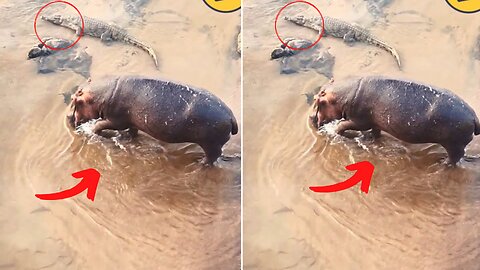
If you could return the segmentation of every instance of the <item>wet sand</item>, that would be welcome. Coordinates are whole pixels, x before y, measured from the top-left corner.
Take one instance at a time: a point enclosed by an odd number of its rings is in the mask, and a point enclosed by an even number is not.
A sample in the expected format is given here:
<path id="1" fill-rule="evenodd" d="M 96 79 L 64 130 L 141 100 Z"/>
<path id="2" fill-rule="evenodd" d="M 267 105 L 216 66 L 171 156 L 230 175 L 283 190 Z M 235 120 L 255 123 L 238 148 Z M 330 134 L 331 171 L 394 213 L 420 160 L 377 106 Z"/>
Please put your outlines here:
<path id="1" fill-rule="evenodd" d="M 353 140 L 313 131 L 308 125 L 307 118 L 310 111 L 303 94 L 327 82 L 328 78 L 312 71 L 281 75 L 279 62 L 268 60 L 272 49 L 280 44 L 274 32 L 274 19 L 278 10 L 289 1 L 244 1 L 244 4 L 244 252 L 244 269 L 477 269 L 480 261 L 480 238 L 477 232 L 480 228 L 480 161 L 462 161 L 458 168 L 447 168 L 443 163 L 447 153 L 440 146 L 428 144 L 416 145 L 407 144 L 385 135 L 378 140 L 358 139 Z M 472 50 L 479 34 L 480 16 L 457 13 L 442 1 L 423 1 L 414 5 L 411 1 L 395 0 L 376 13 L 368 10 L 366 1 L 312 1 L 326 15 L 365 26 L 375 35 L 394 46 L 400 54 L 403 65 L 402 71 L 398 70 L 392 57 L 381 49 L 362 44 L 349 47 L 341 39 L 325 38 L 319 42 L 336 57 L 332 76 L 337 80 L 350 76 L 373 75 L 378 74 L 406 78 L 449 89 L 465 99 L 480 114 L 480 61 L 473 59 Z M 361 193 L 358 186 L 338 193 L 326 194 L 313 193 L 308 187 L 342 182 L 352 175 L 344 166 L 367 159 L 376 166 L 368 196 Z M 312 39 L 316 33 L 281 21 L 279 27 L 284 35 Z M 480 138 L 476 137 L 467 147 L 467 155 L 480 155 Z M 298 6 L 288 11 L 291 15 L 313 11 Z"/>
<path id="2" fill-rule="evenodd" d="M 161 143 L 143 134 L 134 140 L 117 138 L 109 139 L 74 134 L 65 124 L 66 107 L 60 94 L 71 89 L 86 79 L 69 70 L 46 74 L 37 74 L 36 63 L 26 60 L 27 51 L 37 42 L 33 29 L 33 19 L 37 10 L 48 1 L 0 1 L 0 85 L 0 121 L 2 128 L 0 132 L 0 162 L 2 190 L 0 194 L 0 269 L 238 269 L 240 264 L 240 135 L 233 136 L 224 149 L 225 155 L 234 157 L 228 161 L 220 161 L 217 168 L 205 169 L 197 162 L 203 157 L 203 151 L 197 145 Z M 124 1 L 73 1 L 84 15 L 116 23 L 138 38 L 153 46 L 159 58 L 160 70 L 156 70 L 149 55 L 137 48 L 122 43 L 102 44 L 99 39 L 84 36 L 79 42 L 92 57 L 91 75 L 93 80 L 108 74 L 138 74 L 163 78 L 207 89 L 222 99 L 232 109 L 240 124 L 240 59 L 235 55 L 240 13 L 222 14 L 214 12 L 201 1 L 147 1 L 137 9 L 126 9 Z M 101 172 L 101 179 L 93 204 L 83 193 L 71 199 L 53 202 L 37 200 L 33 194 L 54 192 L 72 187 L 77 181 L 70 174 L 91 167 Z M 38 27 L 43 35 L 57 35 L 62 38 L 75 39 L 74 32 L 39 21 Z"/>

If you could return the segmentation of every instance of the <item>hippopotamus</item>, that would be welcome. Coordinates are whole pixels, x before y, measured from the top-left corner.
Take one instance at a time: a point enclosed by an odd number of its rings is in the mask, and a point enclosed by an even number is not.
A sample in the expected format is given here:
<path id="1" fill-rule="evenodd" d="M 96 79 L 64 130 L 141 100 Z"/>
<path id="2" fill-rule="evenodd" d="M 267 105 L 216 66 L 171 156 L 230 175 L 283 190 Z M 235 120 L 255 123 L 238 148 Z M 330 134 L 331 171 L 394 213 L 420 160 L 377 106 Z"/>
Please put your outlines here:
<path id="1" fill-rule="evenodd" d="M 229 139 L 231 134 L 237 134 L 238 126 L 233 113 L 225 103 L 208 91 L 168 81 L 151 78 L 132 76 L 120 76 L 116 77 L 109 77 L 96 81 L 89 80 L 78 87 L 77 91 L 71 97 L 70 109 L 66 119 L 72 127 L 77 127 L 81 124 L 93 119 L 101 119 L 94 124 L 93 132 L 97 134 L 106 129 L 119 130 L 129 130 L 130 134 L 135 135 L 140 130 L 159 140 L 169 143 L 181 143 L 188 142 L 198 144 L 204 151 L 206 155 L 204 163 L 211 166 L 222 153 L 222 147 Z"/>
<path id="2" fill-rule="evenodd" d="M 480 135 L 480 126 L 478 118 L 472 108 L 459 97 L 450 91 L 423 84 L 405 80 L 383 77 L 372 76 L 366 77 L 349 79 L 342 82 L 331 82 L 321 87 L 315 98 L 313 106 L 313 113 L 310 117 L 313 125 L 317 128 L 336 119 L 342 119 L 336 128 L 337 134 L 344 135 L 347 130 L 365 131 L 370 130 L 375 137 L 379 136 L 382 130 L 399 139 L 411 143 L 438 143 L 446 149 L 449 159 L 449 163 L 455 165 L 464 155 L 465 146 L 473 139 L 473 134 Z"/>

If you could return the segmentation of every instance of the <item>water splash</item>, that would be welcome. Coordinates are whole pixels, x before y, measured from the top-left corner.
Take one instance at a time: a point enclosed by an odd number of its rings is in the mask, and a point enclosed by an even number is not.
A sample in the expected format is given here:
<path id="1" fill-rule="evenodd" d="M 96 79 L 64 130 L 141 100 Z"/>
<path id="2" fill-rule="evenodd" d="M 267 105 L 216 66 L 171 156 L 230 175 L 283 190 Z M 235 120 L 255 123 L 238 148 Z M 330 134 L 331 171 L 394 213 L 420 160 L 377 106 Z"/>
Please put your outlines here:
<path id="1" fill-rule="evenodd" d="M 83 123 L 77 127 L 76 126 L 75 133 L 78 134 L 84 134 L 90 136 L 94 136 L 95 134 L 93 131 L 93 129 L 96 123 L 97 122 L 101 119 L 99 117 L 98 119 L 94 119 L 90 120 L 87 122 Z"/>

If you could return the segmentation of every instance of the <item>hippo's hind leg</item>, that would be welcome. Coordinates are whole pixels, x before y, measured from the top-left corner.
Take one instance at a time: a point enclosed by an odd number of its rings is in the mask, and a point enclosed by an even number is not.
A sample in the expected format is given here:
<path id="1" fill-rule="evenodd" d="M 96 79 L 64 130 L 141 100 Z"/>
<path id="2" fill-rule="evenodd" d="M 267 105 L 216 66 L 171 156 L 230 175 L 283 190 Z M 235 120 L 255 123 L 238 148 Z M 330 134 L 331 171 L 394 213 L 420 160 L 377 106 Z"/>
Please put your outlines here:
<path id="1" fill-rule="evenodd" d="M 455 166 L 460 159 L 464 156 L 465 151 L 464 150 L 464 146 L 462 145 L 443 145 L 444 147 L 447 151 L 449 159 L 448 163 Z"/>
<path id="2" fill-rule="evenodd" d="M 441 144 L 447 151 L 449 159 L 449 164 L 453 165 L 455 166 L 465 154 L 465 148 L 471 141 L 473 139 L 473 135 L 465 136 L 461 136 L 461 133 L 459 136 L 455 136 L 452 138 L 447 142 L 441 143 Z"/>
<path id="3" fill-rule="evenodd" d="M 222 155 L 222 148 L 226 142 L 230 139 L 230 135 L 232 128 L 231 120 L 229 117 L 228 121 L 221 122 L 213 126 L 213 130 L 210 125 L 210 127 L 208 127 L 204 135 L 203 140 L 200 140 L 198 143 L 205 152 L 205 158 L 203 162 L 205 165 L 212 166 L 217 159 Z"/>
<path id="4" fill-rule="evenodd" d="M 449 160 L 449 164 L 453 165 L 455 166 L 465 154 L 465 149 L 466 145 L 470 142 L 472 138 L 469 138 L 471 139 L 464 143 L 457 141 L 447 143 L 443 143 L 441 144 L 446 150 L 448 154 Z"/>
<path id="5" fill-rule="evenodd" d="M 222 152 L 222 148 L 223 144 L 215 143 L 203 143 L 205 144 L 200 144 L 201 147 L 204 151 L 206 156 L 203 162 L 203 163 L 207 165 L 212 166 L 215 161 L 221 156 Z"/>

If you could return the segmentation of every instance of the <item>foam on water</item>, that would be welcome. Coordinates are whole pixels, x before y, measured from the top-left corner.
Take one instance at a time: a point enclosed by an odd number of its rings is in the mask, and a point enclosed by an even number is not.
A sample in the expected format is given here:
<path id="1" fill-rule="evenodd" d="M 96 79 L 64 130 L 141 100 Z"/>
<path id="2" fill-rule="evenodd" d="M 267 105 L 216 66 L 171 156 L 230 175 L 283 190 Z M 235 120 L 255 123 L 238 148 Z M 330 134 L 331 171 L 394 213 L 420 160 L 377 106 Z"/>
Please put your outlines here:
<path id="1" fill-rule="evenodd" d="M 107 138 L 96 134 L 92 131 L 96 123 L 102 119 L 99 118 L 97 119 L 93 119 L 80 125 L 75 129 L 75 133 L 85 135 L 89 138 L 88 143 L 95 143 L 100 142 L 103 140 L 110 140 L 118 147 L 122 150 L 127 151 L 126 147 L 122 143 L 122 135 L 123 134 L 118 131 L 114 131 L 114 135 Z"/>
<path id="2" fill-rule="evenodd" d="M 98 119 L 94 119 L 90 120 L 87 122 L 83 123 L 77 127 L 76 126 L 75 133 L 80 134 L 84 134 L 89 136 L 93 136 L 96 134 L 93 132 L 93 128 L 96 122 L 97 122 L 101 119 L 99 117 Z"/>
<path id="3" fill-rule="evenodd" d="M 320 127 L 318 131 L 317 130 L 317 134 L 322 135 L 326 135 L 332 139 L 331 143 L 333 144 L 338 143 L 344 142 L 345 138 L 341 135 L 337 134 L 336 130 L 338 126 L 339 123 L 345 119 L 341 119 L 339 120 L 335 120 Z M 359 135 L 361 136 L 354 136 L 353 140 L 359 147 L 366 151 L 370 151 L 369 147 L 364 143 L 365 136 L 363 135 Z"/>
<path id="4" fill-rule="evenodd" d="M 339 123 L 345 119 L 341 119 L 339 120 L 335 120 L 326 124 L 319 128 L 318 133 L 319 134 L 325 134 L 332 137 L 333 137 L 339 134 L 336 133 L 336 129 Z"/>

